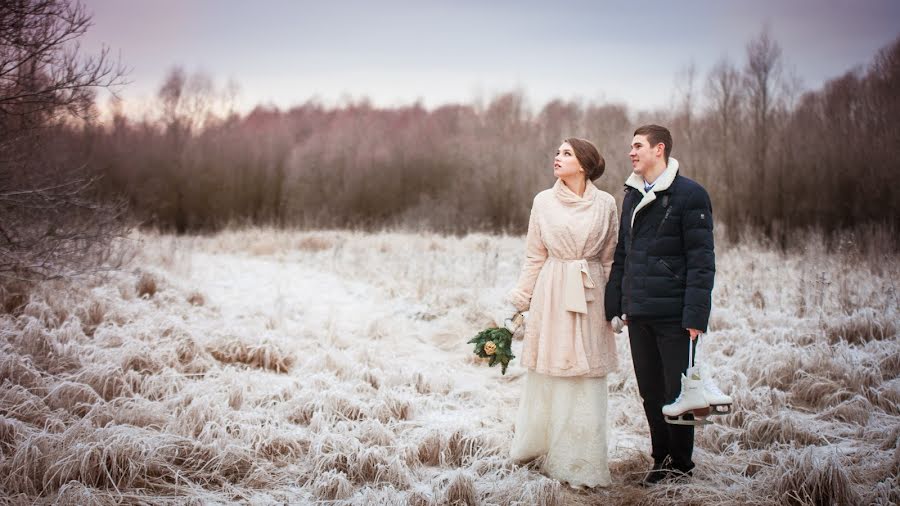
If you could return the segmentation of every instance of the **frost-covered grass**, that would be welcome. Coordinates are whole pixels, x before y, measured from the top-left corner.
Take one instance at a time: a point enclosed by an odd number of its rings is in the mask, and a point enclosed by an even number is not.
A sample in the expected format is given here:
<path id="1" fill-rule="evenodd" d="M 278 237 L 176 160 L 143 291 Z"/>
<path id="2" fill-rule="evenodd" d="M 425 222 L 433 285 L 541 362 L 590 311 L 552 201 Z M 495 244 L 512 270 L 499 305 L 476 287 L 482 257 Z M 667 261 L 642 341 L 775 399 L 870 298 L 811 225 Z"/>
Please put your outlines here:
<path id="1" fill-rule="evenodd" d="M 575 492 L 540 474 L 537 462 L 521 468 L 506 458 L 524 370 L 514 361 L 507 375 L 476 361 L 465 341 L 491 322 L 491 307 L 516 279 L 523 251 L 523 238 L 472 235 L 461 238 L 397 233 L 366 234 L 341 231 L 295 232 L 252 228 L 204 237 L 141 236 L 142 248 L 132 270 L 93 281 L 46 283 L 29 289 L 12 284 L 0 288 L 0 493 L 15 502 L 49 504 L 184 503 L 469 504 L 703 503 L 708 504 L 888 504 L 900 502 L 900 322 L 896 290 L 900 261 L 892 257 L 865 258 L 849 250 L 829 255 L 813 237 L 806 251 L 785 255 L 751 242 L 720 250 L 711 331 L 702 352 L 720 386 L 736 398 L 736 413 L 697 431 L 693 483 L 642 489 L 636 483 L 649 464 L 649 439 L 625 336 L 619 340 L 623 369 L 610 378 L 611 488 Z"/>

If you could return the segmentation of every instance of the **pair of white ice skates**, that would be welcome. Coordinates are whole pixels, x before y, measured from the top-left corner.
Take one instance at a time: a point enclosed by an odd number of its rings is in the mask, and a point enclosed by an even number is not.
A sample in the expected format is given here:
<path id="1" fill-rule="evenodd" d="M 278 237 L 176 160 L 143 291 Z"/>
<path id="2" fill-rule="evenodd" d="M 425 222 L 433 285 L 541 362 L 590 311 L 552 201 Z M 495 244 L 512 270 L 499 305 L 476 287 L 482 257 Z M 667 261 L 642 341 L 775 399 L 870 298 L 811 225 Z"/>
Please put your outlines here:
<path id="1" fill-rule="evenodd" d="M 679 395 L 673 403 L 663 406 L 662 411 L 667 423 L 679 425 L 704 425 L 713 423 L 706 418 L 712 415 L 723 415 L 731 413 L 733 401 L 731 397 L 721 391 L 711 379 L 709 374 L 694 363 L 693 350 L 693 342 L 689 346 L 689 364 L 691 365 L 681 377 L 681 390 Z"/>
<path id="2" fill-rule="evenodd" d="M 673 403 L 664 406 L 661 410 L 667 423 L 679 425 L 704 425 L 713 423 L 706 418 L 712 415 L 725 415 L 731 413 L 733 401 L 731 397 L 721 391 L 711 379 L 709 374 L 695 364 L 693 343 L 689 343 L 689 367 L 681 378 L 681 390 L 679 395 Z M 613 329 L 616 333 L 621 333 L 625 325 L 623 317 L 614 317 L 611 322 Z M 697 345 L 699 346 L 699 335 Z"/>

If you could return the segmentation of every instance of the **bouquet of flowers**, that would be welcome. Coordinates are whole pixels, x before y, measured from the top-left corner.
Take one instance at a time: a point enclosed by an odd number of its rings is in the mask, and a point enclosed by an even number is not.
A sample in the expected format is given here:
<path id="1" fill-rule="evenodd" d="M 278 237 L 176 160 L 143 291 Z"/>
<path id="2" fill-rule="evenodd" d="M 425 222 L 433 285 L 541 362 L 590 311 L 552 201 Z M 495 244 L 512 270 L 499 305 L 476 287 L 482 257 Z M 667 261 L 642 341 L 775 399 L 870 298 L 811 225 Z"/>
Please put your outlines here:
<path id="1" fill-rule="evenodd" d="M 512 320 L 503 327 L 494 327 L 486 329 L 478 333 L 475 337 L 468 341 L 468 344 L 475 344 L 473 352 L 482 359 L 489 359 L 489 366 L 493 367 L 497 363 L 501 363 L 501 370 L 504 375 L 510 361 L 515 358 L 511 350 L 511 345 L 513 333 L 517 327 L 521 324 L 524 318 L 521 313 L 517 313 Z"/>

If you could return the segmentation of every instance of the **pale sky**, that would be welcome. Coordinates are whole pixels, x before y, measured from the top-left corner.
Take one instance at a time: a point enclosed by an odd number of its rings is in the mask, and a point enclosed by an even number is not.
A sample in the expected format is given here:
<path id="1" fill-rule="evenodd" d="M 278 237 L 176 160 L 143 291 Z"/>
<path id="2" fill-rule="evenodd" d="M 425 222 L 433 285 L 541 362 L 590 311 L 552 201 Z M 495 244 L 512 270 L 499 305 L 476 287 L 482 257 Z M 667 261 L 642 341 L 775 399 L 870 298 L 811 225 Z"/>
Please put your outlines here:
<path id="1" fill-rule="evenodd" d="M 246 110 L 259 103 L 288 108 L 314 98 L 327 105 L 366 96 L 380 106 L 409 104 L 418 100 L 428 107 L 490 98 L 503 91 L 522 90 L 535 108 L 554 98 L 623 102 L 639 110 L 670 106 L 676 73 L 694 61 L 702 82 L 707 70 L 724 55 L 743 67 L 745 46 L 768 22 L 774 39 L 782 46 L 785 62 L 801 79 L 805 89 L 812 89 L 858 65 L 868 64 L 877 50 L 900 36 L 900 0 L 794 0 L 570 1 L 564 2 L 496 1 L 489 2 L 367 1 L 84 0 L 95 23 L 82 41 L 82 49 L 93 52 L 104 43 L 131 68 L 130 83 L 121 93 L 133 105 L 153 100 L 168 69 L 180 64 L 187 72 L 205 71 L 222 87 L 230 78 L 240 84 L 239 109 Z"/>

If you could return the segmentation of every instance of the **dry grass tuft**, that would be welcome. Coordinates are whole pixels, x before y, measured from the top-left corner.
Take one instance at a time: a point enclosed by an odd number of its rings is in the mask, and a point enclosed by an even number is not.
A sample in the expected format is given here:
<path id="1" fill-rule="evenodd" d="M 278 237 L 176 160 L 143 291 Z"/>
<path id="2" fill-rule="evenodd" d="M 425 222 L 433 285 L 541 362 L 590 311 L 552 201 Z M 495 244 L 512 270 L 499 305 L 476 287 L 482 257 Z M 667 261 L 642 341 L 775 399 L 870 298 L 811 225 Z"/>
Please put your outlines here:
<path id="1" fill-rule="evenodd" d="M 0 352 L 0 383 L 7 380 L 14 384 L 20 385 L 29 389 L 36 389 L 43 386 L 43 380 L 40 374 L 35 368 L 30 357 L 23 357 L 17 354 L 9 354 Z"/>
<path id="2" fill-rule="evenodd" d="M 900 383 L 892 389 L 890 385 L 884 385 L 877 388 L 867 388 L 865 394 L 866 399 L 874 405 L 886 413 L 895 416 L 900 415 Z"/>
<path id="3" fill-rule="evenodd" d="M 82 307 L 79 315 L 83 325 L 83 330 L 86 335 L 92 336 L 99 325 L 103 323 L 108 310 L 105 302 L 99 299 L 92 299 L 87 305 Z"/>
<path id="4" fill-rule="evenodd" d="M 869 400 L 862 396 L 857 395 L 821 413 L 818 417 L 823 420 L 829 420 L 834 419 L 863 426 L 867 425 L 870 419 L 873 407 Z"/>
<path id="5" fill-rule="evenodd" d="M 845 389 L 842 384 L 828 378 L 822 377 L 807 373 L 804 371 L 798 371 L 796 375 L 790 390 L 793 400 L 814 408 L 820 408 L 833 405 L 844 401 L 854 395 Z"/>
<path id="6" fill-rule="evenodd" d="M 796 347 L 792 346 L 781 345 L 770 350 L 770 354 L 761 365 L 757 356 L 748 355 L 746 360 L 739 360 L 737 365 L 744 371 L 752 387 L 765 386 L 787 391 L 793 384 L 794 377 L 798 370 L 802 370 L 802 354 L 797 351 Z"/>
<path id="7" fill-rule="evenodd" d="M 886 378 L 896 378 L 900 377 L 900 353 L 889 353 L 879 362 L 878 366 L 882 374 Z"/>
<path id="8" fill-rule="evenodd" d="M 526 504 L 538 506 L 562 506 L 566 504 L 562 493 L 562 489 L 561 485 L 558 481 L 544 477 L 540 477 L 525 484 L 521 492 L 520 500 L 522 504 Z"/>
<path id="9" fill-rule="evenodd" d="M 350 478 L 355 482 L 362 484 L 376 481 L 382 469 L 387 468 L 387 461 L 382 448 L 363 448 L 354 460 L 354 464 L 350 470 Z"/>
<path id="10" fill-rule="evenodd" d="M 0 283 L 0 309 L 4 313 L 16 316 L 20 315 L 28 302 L 29 294 L 31 287 L 27 283 L 15 281 Z"/>
<path id="11" fill-rule="evenodd" d="M 775 472 L 776 477 L 774 486 L 777 496 L 783 497 L 787 504 L 807 505 L 812 504 L 860 504 L 860 498 L 854 489 L 850 477 L 834 451 L 812 447 L 804 449 L 796 453 L 787 453 L 777 466 Z"/>
<path id="12" fill-rule="evenodd" d="M 187 302 L 194 306 L 204 306 L 206 301 L 204 296 L 200 291 L 194 290 L 189 293 L 187 297 Z"/>
<path id="13" fill-rule="evenodd" d="M 136 284 L 136 290 L 139 297 L 146 298 L 151 298 L 158 292 L 158 279 L 152 274 L 147 272 L 143 272 L 138 280 Z"/>
<path id="14" fill-rule="evenodd" d="M 375 419 L 368 419 L 358 423 L 354 429 L 353 433 L 361 442 L 367 446 L 382 446 L 386 447 L 395 445 L 395 434 L 388 426 Z"/>
<path id="15" fill-rule="evenodd" d="M 50 409 L 41 396 L 36 395 L 27 389 L 19 385 L 15 385 L 5 381 L 0 387 L 0 404 L 3 410 L 3 415 L 37 427 L 43 427 L 55 419 Z"/>
<path id="16" fill-rule="evenodd" d="M 297 239 L 295 242 L 295 247 L 297 250 L 315 253 L 318 252 L 330 249 L 335 245 L 332 239 L 316 233 L 312 233 L 310 234 L 305 234 Z"/>
<path id="17" fill-rule="evenodd" d="M 47 397 L 48 405 L 53 409 L 63 409 L 77 416 L 82 417 L 88 413 L 94 406 L 102 403 L 102 399 L 93 388 L 87 385 L 70 381 L 64 381 L 51 388 Z"/>
<path id="18" fill-rule="evenodd" d="M 406 506 L 433 506 L 434 504 L 429 494 L 423 491 L 419 490 L 414 490 L 409 493 L 406 497 Z"/>
<path id="19" fill-rule="evenodd" d="M 282 408 L 286 418 L 289 422 L 300 425 L 309 425 L 314 415 L 318 412 L 322 412 L 322 405 L 321 401 L 308 397 L 298 397 L 287 402 Z"/>
<path id="20" fill-rule="evenodd" d="M 346 476 L 350 473 L 351 467 L 355 466 L 355 459 L 360 454 L 361 444 L 357 439 L 339 434 L 327 434 L 314 440 L 310 448 L 315 457 L 315 470 L 317 474 L 328 470 L 339 471 Z"/>
<path id="21" fill-rule="evenodd" d="M 310 448 L 311 443 L 309 439 L 293 430 L 289 430 L 279 425 L 271 424 L 266 424 L 255 428 L 247 434 L 246 438 L 252 442 L 252 446 L 255 452 L 267 459 L 274 462 L 294 462 L 306 455 Z"/>
<path id="22" fill-rule="evenodd" d="M 40 322 L 43 327 L 49 329 L 57 328 L 65 319 L 65 314 L 62 315 L 43 299 L 37 296 L 32 296 L 30 300 L 25 306 L 22 312 L 23 315 L 28 316 Z"/>
<path id="23" fill-rule="evenodd" d="M 363 404 L 355 400 L 341 394 L 332 392 L 325 396 L 322 406 L 325 412 L 337 418 L 345 420 L 358 421 L 369 418 L 368 408 Z"/>
<path id="24" fill-rule="evenodd" d="M 317 497 L 321 500 L 326 501 L 344 500 L 349 498 L 353 492 L 353 487 L 343 472 L 329 470 L 317 476 L 313 484 L 313 488 Z"/>
<path id="25" fill-rule="evenodd" d="M 160 373 L 165 367 L 158 353 L 154 353 L 152 349 L 142 343 L 135 343 L 119 352 L 121 367 L 124 371 L 133 371 L 147 375 L 152 375 Z"/>
<path id="26" fill-rule="evenodd" d="M 438 466 L 441 462 L 441 454 L 443 446 L 442 436 L 440 430 L 430 430 L 422 439 L 419 443 L 416 453 L 417 459 L 422 465 L 431 466 Z"/>
<path id="27" fill-rule="evenodd" d="M 483 447 L 483 441 L 476 436 L 470 435 L 467 431 L 461 430 L 454 430 L 447 439 L 446 445 L 442 452 L 442 464 L 456 467 L 466 465 L 469 460 L 476 456 Z"/>
<path id="28" fill-rule="evenodd" d="M 174 345 L 174 354 L 168 355 L 172 358 L 168 365 L 174 367 L 183 373 L 192 374 L 199 374 L 206 373 L 210 368 L 214 366 L 215 362 L 211 355 L 192 335 L 179 333 L 179 334 L 171 338 Z"/>
<path id="29" fill-rule="evenodd" d="M 88 487 L 77 481 L 70 481 L 59 488 L 54 504 L 62 506 L 111 506 L 120 503 L 113 496 L 105 491 Z"/>
<path id="30" fill-rule="evenodd" d="M 373 414 L 380 422 L 387 423 L 393 421 L 404 421 L 410 419 L 413 413 L 413 407 L 411 402 L 407 399 L 393 393 L 388 393 L 379 397 L 379 401 L 373 409 Z"/>
<path id="31" fill-rule="evenodd" d="M 87 384 L 106 401 L 110 401 L 115 398 L 132 397 L 134 393 L 126 377 L 124 370 L 120 367 L 113 365 L 98 365 L 92 364 L 85 367 L 81 372 L 77 373 L 74 377 L 77 381 Z"/>
<path id="32" fill-rule="evenodd" d="M 117 398 L 100 408 L 95 408 L 88 416 L 96 426 L 105 426 L 109 424 L 120 425 L 125 425 L 156 430 L 163 430 L 170 420 L 170 414 L 165 411 L 153 402 L 139 397 L 133 398 Z"/>
<path id="33" fill-rule="evenodd" d="M 107 434 L 107 429 L 99 429 L 99 435 L 78 434 L 76 428 L 58 437 L 53 438 L 54 453 L 61 454 L 58 458 L 49 463 L 43 478 L 43 490 L 56 490 L 64 484 L 74 481 L 96 488 L 121 490 L 134 487 L 140 478 L 145 475 L 145 468 L 151 448 L 121 433 Z M 61 451 L 67 440 L 80 440 L 66 451 Z"/>
<path id="34" fill-rule="evenodd" d="M 4 454 L 8 454 L 7 452 L 11 449 L 16 447 L 26 432 L 25 425 L 17 420 L 0 416 L 0 443 Z"/>
<path id="35" fill-rule="evenodd" d="M 239 363 L 280 373 L 287 373 L 296 361 L 296 357 L 268 338 L 264 338 L 257 342 L 248 342 L 234 338 L 221 343 L 216 343 L 209 346 L 207 350 L 218 361 L 229 364 Z"/>
<path id="36" fill-rule="evenodd" d="M 447 484 L 444 490 L 442 504 L 461 506 L 474 506 L 478 505 L 478 494 L 475 485 L 475 481 L 468 471 L 460 469 L 449 473 Z"/>
<path id="37" fill-rule="evenodd" d="M 796 446 L 811 446 L 828 444 L 828 440 L 818 433 L 805 428 L 806 424 L 797 423 L 795 415 L 780 413 L 774 416 L 748 415 L 741 431 L 731 433 L 748 448 L 755 449 L 765 449 L 777 444 L 786 444 Z"/>
<path id="38" fill-rule="evenodd" d="M 829 323 L 825 329 L 825 333 L 830 343 L 834 344 L 844 341 L 851 344 L 864 344 L 871 341 L 881 341 L 896 338 L 899 328 L 896 314 L 879 312 L 872 308 L 863 308 L 855 311 L 851 314 Z"/>

